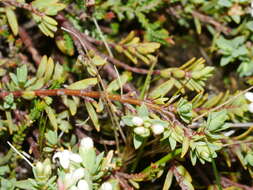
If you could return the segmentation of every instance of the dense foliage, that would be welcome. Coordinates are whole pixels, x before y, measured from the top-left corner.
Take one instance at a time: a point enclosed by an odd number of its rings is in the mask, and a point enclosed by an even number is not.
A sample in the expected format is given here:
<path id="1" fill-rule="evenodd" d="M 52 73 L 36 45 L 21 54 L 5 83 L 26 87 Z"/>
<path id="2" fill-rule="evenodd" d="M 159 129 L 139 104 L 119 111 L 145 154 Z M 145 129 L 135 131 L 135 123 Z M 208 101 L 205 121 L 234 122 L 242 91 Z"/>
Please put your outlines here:
<path id="1" fill-rule="evenodd" d="M 249 190 L 253 188 L 253 121 L 253 95 L 250 91 L 253 83 L 253 3 L 247 0 L 92 0 L 0 0 L 0 184 L 0 190 L 28 189 L 33 190 L 98 190 L 141 189 L 181 189 L 185 190 L 204 189 Z"/>

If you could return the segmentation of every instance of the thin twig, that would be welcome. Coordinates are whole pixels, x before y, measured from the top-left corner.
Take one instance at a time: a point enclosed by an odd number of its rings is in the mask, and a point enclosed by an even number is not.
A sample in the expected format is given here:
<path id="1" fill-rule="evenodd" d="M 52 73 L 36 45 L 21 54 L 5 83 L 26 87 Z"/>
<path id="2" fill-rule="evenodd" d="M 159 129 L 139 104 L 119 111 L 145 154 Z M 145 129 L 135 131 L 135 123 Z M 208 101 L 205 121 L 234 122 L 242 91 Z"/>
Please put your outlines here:
<path id="1" fill-rule="evenodd" d="M 220 109 L 224 106 L 237 98 L 247 92 L 251 90 L 252 88 L 253 90 L 253 86 L 250 87 L 241 92 L 235 96 L 234 96 L 218 106 L 213 108 L 213 109 L 208 110 L 210 111 L 205 112 L 192 120 L 192 122 L 196 121 L 207 115 L 207 114 Z"/>
<path id="2" fill-rule="evenodd" d="M 208 16 L 201 13 L 197 11 L 192 11 L 192 15 L 197 18 L 201 21 L 205 23 L 211 24 L 211 25 L 215 26 L 215 27 L 217 30 L 222 32 L 227 35 L 232 31 L 232 29 L 226 26 L 225 26 L 217 21 L 213 19 L 213 17 Z"/>
<path id="3" fill-rule="evenodd" d="M 39 65 L 41 60 L 41 56 L 40 55 L 34 46 L 30 36 L 28 34 L 24 28 L 20 27 L 19 28 L 19 35 L 21 39 L 27 48 L 29 52 L 32 56 L 33 59 L 37 66 L 38 65 Z"/>
<path id="4" fill-rule="evenodd" d="M 26 3 L 22 3 L 18 2 L 15 0 L 2 0 L 2 3 L 6 5 L 7 6 L 12 6 L 22 8 L 27 10 L 41 17 L 45 16 L 46 15 L 42 12 L 41 12 L 30 4 Z"/>
<path id="5" fill-rule="evenodd" d="M 23 155 L 12 145 L 8 140 L 7 143 L 17 154 L 21 157 L 33 168 L 34 168 L 33 164 Z"/>
<path id="6" fill-rule="evenodd" d="M 250 122 L 246 123 L 227 123 L 230 127 L 231 128 L 248 128 L 252 126 L 253 126 L 253 122 Z M 201 126 L 202 125 L 204 124 L 200 122 L 195 122 L 193 123 L 187 127 L 193 128 L 197 128 Z"/>
<path id="7" fill-rule="evenodd" d="M 253 187 L 251 187 L 244 185 L 234 182 L 231 180 L 225 177 L 221 177 L 221 181 L 222 185 L 226 188 L 227 187 L 233 186 L 238 187 L 245 190 L 253 190 Z"/>

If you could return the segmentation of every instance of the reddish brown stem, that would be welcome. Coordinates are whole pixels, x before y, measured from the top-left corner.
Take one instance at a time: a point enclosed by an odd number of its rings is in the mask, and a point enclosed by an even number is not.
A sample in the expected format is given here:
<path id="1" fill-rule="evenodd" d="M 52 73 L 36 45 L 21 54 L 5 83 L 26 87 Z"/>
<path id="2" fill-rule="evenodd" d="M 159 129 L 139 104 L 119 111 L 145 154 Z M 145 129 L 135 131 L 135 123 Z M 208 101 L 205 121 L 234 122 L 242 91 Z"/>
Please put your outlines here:
<path id="1" fill-rule="evenodd" d="M 31 91 L 32 93 L 33 91 L 36 96 L 58 96 L 62 95 L 79 96 L 94 98 L 98 98 L 106 96 L 111 100 L 114 101 L 119 101 L 123 103 L 127 103 L 135 105 L 140 105 L 144 103 L 146 105 L 151 109 L 159 111 L 162 111 L 162 107 L 155 104 L 150 103 L 137 99 L 119 95 L 113 94 L 106 94 L 102 92 L 94 91 L 77 90 L 65 89 L 50 89 L 48 90 L 37 90 Z M 0 98 L 4 98 L 6 96 L 10 94 L 12 94 L 16 97 L 18 97 L 22 96 L 25 92 L 26 91 L 15 91 L 11 92 L 0 92 Z"/>
<path id="2" fill-rule="evenodd" d="M 192 15 L 197 18 L 201 21 L 205 23 L 207 23 L 213 25 L 218 31 L 222 32 L 227 35 L 232 31 L 232 29 L 228 27 L 223 25 L 212 18 L 213 17 L 208 16 L 196 11 L 192 11 Z"/>
<path id="3" fill-rule="evenodd" d="M 4 0 L 1 2 L 7 6 L 12 6 L 22 8 L 27 10 L 41 17 L 45 15 L 44 13 L 39 11 L 34 7 L 30 4 L 26 3 L 21 3 L 14 0 Z"/>
<path id="4" fill-rule="evenodd" d="M 19 28 L 19 35 L 21 39 L 27 48 L 29 52 L 32 56 L 33 59 L 37 66 L 38 64 L 39 66 L 40 60 L 41 62 L 41 57 L 37 50 L 35 48 L 31 39 L 31 38 L 24 28 L 20 27 Z"/>

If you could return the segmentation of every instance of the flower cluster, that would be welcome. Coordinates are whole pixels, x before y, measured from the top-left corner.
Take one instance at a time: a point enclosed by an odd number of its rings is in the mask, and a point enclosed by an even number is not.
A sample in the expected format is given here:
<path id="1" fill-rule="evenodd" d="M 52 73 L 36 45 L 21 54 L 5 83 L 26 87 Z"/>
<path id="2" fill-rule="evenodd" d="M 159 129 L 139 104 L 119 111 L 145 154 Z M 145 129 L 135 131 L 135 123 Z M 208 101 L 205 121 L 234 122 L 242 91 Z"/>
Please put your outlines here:
<path id="1" fill-rule="evenodd" d="M 147 107 L 144 105 L 143 105 L 137 108 L 137 115 L 133 116 L 134 115 L 129 115 L 122 117 L 122 122 L 128 126 L 135 128 L 133 129 L 134 133 L 144 138 L 150 136 L 151 132 L 152 132 L 154 136 L 162 134 L 167 126 L 168 126 L 168 123 L 159 119 L 159 118 L 152 119 L 149 117 L 149 113 Z"/>
<path id="2" fill-rule="evenodd" d="M 60 171 L 58 181 L 58 188 L 68 190 L 92 190 L 93 186 L 92 175 L 95 175 L 98 170 L 93 166 L 99 165 L 96 167 L 100 168 L 99 164 L 102 162 L 101 158 L 103 157 L 96 156 L 93 140 L 89 137 L 86 137 L 81 140 L 78 153 L 74 153 L 69 150 L 63 150 L 55 153 L 53 157 L 53 162 L 57 162 L 55 161 L 58 160 L 60 165 L 63 170 L 58 170 Z M 109 182 L 105 182 L 98 186 L 100 190 L 113 190 L 113 185 Z M 99 162 L 98 160 L 99 157 Z"/>

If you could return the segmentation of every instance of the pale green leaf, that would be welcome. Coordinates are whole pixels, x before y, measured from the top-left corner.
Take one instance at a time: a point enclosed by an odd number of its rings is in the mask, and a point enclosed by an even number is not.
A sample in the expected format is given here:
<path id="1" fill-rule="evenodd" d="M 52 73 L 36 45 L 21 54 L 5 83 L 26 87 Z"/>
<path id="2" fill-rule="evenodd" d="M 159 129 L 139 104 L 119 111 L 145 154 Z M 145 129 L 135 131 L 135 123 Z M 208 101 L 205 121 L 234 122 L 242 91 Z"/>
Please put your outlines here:
<path id="1" fill-rule="evenodd" d="M 123 85 L 127 82 L 132 79 L 132 75 L 131 72 L 125 71 L 127 72 L 123 72 L 123 73 L 120 77 L 120 79 L 118 79 L 118 78 L 112 81 L 108 86 L 106 90 L 108 91 L 106 92 L 108 92 L 116 91 L 122 87 L 119 85 Z"/>
<path id="2" fill-rule="evenodd" d="M 74 83 L 67 87 L 69 89 L 73 89 L 78 90 L 85 89 L 90 86 L 98 84 L 97 83 L 97 78 L 90 78 L 82 80 L 81 80 Z"/>
<path id="3" fill-rule="evenodd" d="M 140 148 L 140 147 L 145 140 L 146 139 L 136 134 L 134 134 L 133 142 L 134 144 L 134 148 L 136 149 Z"/>
<path id="4" fill-rule="evenodd" d="M 17 35 L 18 33 L 18 24 L 15 12 L 13 10 L 11 7 L 6 7 L 5 9 L 8 22 L 14 35 Z"/>
<path id="5" fill-rule="evenodd" d="M 45 109 L 46 112 L 49 118 L 50 122 L 56 131 L 58 128 L 58 126 L 54 110 L 50 107 L 48 105 Z"/>
<path id="6" fill-rule="evenodd" d="M 163 189 L 161 190 L 169 190 L 170 187 L 172 183 L 173 175 L 173 171 L 170 169 L 167 174 L 165 180 L 163 187 Z"/>
<path id="7" fill-rule="evenodd" d="M 91 103 L 86 101 L 85 103 L 86 107 L 87 110 L 91 120 L 92 120 L 93 123 L 97 131 L 100 131 L 100 125 L 99 123 L 97 114 L 94 108 Z"/>
<path id="8" fill-rule="evenodd" d="M 165 96 L 172 88 L 174 85 L 174 80 L 171 79 L 167 81 L 158 86 L 150 93 L 149 97 L 153 99 L 154 99 Z"/>
<path id="9" fill-rule="evenodd" d="M 41 78 L 44 74 L 46 72 L 47 66 L 47 60 L 48 62 L 47 57 L 48 56 L 44 55 L 41 60 L 40 65 L 39 63 L 39 67 L 36 74 L 37 78 Z"/>

